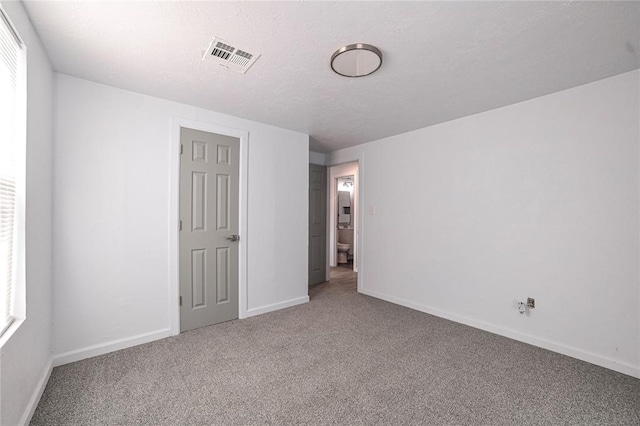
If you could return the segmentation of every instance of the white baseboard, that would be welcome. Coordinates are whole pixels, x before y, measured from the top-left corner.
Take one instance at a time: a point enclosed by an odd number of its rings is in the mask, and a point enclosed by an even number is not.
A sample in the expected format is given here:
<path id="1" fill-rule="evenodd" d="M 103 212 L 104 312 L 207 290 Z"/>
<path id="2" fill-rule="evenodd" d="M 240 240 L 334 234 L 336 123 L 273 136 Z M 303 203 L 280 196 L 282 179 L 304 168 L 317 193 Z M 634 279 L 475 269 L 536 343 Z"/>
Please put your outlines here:
<path id="1" fill-rule="evenodd" d="M 54 355 L 53 358 L 53 366 L 55 367 L 73 362 L 123 349 L 157 340 L 175 335 L 170 328 L 152 332 L 90 346 Z M 290 300 L 247 310 L 246 318 L 277 310 L 309 302 L 309 297 L 306 296 Z"/>
<path id="2" fill-rule="evenodd" d="M 292 299 L 285 301 L 256 308 L 249 309 L 248 308 L 246 318 L 274 311 L 289 307 L 290 307 L 309 302 L 309 296 L 306 296 L 298 298 Z"/>
<path id="3" fill-rule="evenodd" d="M 168 337 L 172 335 L 170 327 L 169 328 L 130 337 L 115 340 L 82 348 L 54 355 L 53 360 L 53 366 L 55 367 L 88 358 L 101 355 L 115 351 L 146 343 Z"/>
<path id="4" fill-rule="evenodd" d="M 29 424 L 36 409 L 47 384 L 53 368 L 52 360 L 50 359 L 44 369 L 33 393 L 28 403 L 24 413 L 21 419 L 19 424 L 25 426 Z"/>
<path id="5" fill-rule="evenodd" d="M 413 309 L 496 334 L 516 340 L 539 347 L 571 357 L 609 369 L 634 377 L 640 378 L 640 366 L 636 366 L 621 362 L 572 347 L 527 334 L 508 328 L 497 326 L 493 324 L 473 319 L 412 302 L 407 300 L 388 295 L 375 291 L 361 289 L 360 293 Z"/>

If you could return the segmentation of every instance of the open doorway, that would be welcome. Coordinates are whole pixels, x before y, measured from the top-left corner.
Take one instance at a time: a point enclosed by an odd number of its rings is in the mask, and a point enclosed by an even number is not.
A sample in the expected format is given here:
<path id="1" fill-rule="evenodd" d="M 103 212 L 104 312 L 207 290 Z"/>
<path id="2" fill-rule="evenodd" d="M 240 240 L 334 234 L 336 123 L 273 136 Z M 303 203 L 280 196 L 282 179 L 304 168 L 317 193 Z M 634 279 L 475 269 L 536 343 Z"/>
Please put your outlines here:
<path id="1" fill-rule="evenodd" d="M 347 269 L 357 272 L 358 268 L 357 260 L 358 222 L 358 163 L 354 162 L 335 166 L 329 168 L 328 190 L 329 194 L 329 264 L 331 268 Z"/>
<path id="2" fill-rule="evenodd" d="M 353 195 L 355 178 L 353 175 L 337 177 L 336 182 L 337 197 L 336 202 L 337 238 L 336 247 L 337 253 L 336 266 L 339 267 L 353 270 L 355 244 L 354 231 L 355 222 L 354 217 L 355 212 Z"/>

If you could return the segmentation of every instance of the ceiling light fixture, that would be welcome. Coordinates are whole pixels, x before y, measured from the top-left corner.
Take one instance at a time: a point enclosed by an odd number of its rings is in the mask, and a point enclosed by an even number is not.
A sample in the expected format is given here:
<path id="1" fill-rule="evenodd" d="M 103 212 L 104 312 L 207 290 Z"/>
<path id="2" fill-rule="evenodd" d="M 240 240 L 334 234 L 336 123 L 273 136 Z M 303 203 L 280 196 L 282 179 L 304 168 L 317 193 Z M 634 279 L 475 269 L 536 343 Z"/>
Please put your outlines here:
<path id="1" fill-rule="evenodd" d="M 358 43 L 345 46 L 337 50 L 331 57 L 331 67 L 334 72 L 345 77 L 361 77 L 369 75 L 373 73 L 379 69 L 382 63 L 382 54 L 380 50 L 374 46 L 366 44 Z"/>

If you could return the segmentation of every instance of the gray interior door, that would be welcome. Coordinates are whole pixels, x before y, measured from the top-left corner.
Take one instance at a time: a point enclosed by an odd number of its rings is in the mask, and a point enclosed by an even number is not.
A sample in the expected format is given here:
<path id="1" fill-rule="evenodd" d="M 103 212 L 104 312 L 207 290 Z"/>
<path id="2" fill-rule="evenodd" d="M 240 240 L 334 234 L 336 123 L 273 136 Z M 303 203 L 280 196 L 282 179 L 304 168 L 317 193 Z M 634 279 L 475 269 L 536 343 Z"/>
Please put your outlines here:
<path id="1" fill-rule="evenodd" d="M 324 166 L 310 164 L 309 175 L 309 263 L 309 285 L 326 282 L 326 209 L 327 195 L 326 191 L 327 187 L 327 168 Z"/>
<path id="2" fill-rule="evenodd" d="M 180 239 L 179 243 L 180 257 L 180 330 L 185 331 L 238 318 L 238 249 L 239 209 L 239 139 L 232 137 L 183 128 L 181 132 L 180 189 Z"/>

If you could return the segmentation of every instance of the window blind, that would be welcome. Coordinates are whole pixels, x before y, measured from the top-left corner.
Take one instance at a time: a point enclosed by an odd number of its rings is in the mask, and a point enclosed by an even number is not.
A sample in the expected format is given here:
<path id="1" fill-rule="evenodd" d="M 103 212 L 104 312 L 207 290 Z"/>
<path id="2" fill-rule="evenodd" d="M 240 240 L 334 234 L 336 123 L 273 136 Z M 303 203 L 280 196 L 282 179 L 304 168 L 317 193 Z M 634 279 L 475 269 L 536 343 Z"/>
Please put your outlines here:
<path id="1" fill-rule="evenodd" d="M 1 10 L 0 11 L 0 298 L 0 334 L 6 330 L 13 320 L 13 298 L 15 282 L 15 266 L 16 258 L 15 251 L 17 230 L 16 225 L 16 148 L 18 136 L 17 120 L 18 114 L 18 76 L 21 45 Z"/>

